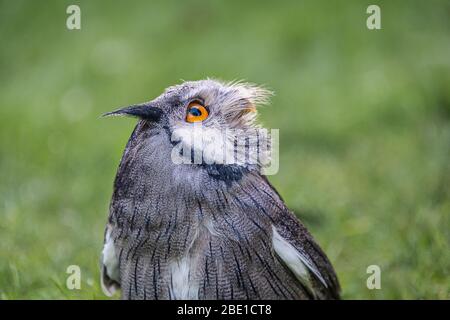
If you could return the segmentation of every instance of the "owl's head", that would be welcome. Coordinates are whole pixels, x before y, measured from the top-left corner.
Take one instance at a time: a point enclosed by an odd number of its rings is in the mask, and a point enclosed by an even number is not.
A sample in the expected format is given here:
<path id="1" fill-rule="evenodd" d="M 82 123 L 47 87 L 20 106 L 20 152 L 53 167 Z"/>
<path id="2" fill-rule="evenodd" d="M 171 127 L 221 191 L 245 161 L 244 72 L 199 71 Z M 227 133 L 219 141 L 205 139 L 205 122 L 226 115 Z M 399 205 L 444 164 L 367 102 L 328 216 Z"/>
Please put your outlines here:
<path id="1" fill-rule="evenodd" d="M 189 165 L 194 168 L 205 168 L 210 172 L 224 172 L 228 175 L 246 169 L 257 169 L 267 155 L 266 151 L 270 147 L 268 137 L 256 123 L 257 111 L 258 106 L 266 104 L 271 94 L 268 90 L 252 84 L 240 82 L 225 83 L 215 80 L 208 79 L 197 81 L 190 81 L 167 88 L 163 94 L 149 102 L 124 108 L 111 112 L 105 115 L 128 115 L 141 119 L 130 141 L 135 140 L 134 145 L 140 143 L 154 155 L 161 158 L 170 153 L 170 161 L 176 165 Z M 164 161 L 168 160 L 167 156 Z"/>
<path id="2" fill-rule="evenodd" d="M 173 127 L 188 126 L 194 123 L 201 123 L 208 128 L 227 129 L 247 129 L 252 127 L 257 114 L 257 106 L 268 103 L 268 99 L 272 94 L 269 90 L 253 84 L 241 82 L 232 82 L 226 83 L 211 79 L 206 80 L 188 81 L 168 88 L 157 98 L 149 102 L 120 109 L 106 114 L 107 115 L 125 115 L 134 116 L 152 122 L 161 121 L 165 124 Z"/>

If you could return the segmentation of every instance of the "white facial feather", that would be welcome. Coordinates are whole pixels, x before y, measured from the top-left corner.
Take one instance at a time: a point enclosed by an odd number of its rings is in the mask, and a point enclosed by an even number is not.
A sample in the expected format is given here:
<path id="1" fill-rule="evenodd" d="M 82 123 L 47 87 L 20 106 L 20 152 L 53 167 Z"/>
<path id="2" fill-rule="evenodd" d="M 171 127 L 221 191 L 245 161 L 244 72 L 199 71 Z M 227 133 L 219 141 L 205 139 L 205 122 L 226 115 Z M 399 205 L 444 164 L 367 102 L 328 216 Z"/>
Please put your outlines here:
<path id="1" fill-rule="evenodd" d="M 271 91 L 263 87 L 250 83 L 246 83 L 241 81 L 227 82 L 212 79 L 202 80 L 203 81 L 185 82 L 180 85 L 168 88 L 165 93 L 168 94 L 179 90 L 183 92 L 181 99 L 187 101 L 201 97 L 205 104 L 213 109 L 213 113 L 222 116 L 227 122 L 228 128 L 237 128 L 254 127 L 257 114 L 257 108 L 268 103 L 270 98 L 273 94 Z"/>
<path id="2" fill-rule="evenodd" d="M 234 137 L 225 130 L 221 130 L 216 127 L 207 127 L 200 124 L 190 124 L 181 126 L 173 131 L 172 137 L 172 141 L 176 142 L 180 141 L 180 143 L 172 152 L 172 159 L 179 158 L 179 160 L 175 163 L 189 163 L 200 164 L 204 163 L 207 164 L 228 164 L 237 163 L 234 159 Z"/>
<path id="3" fill-rule="evenodd" d="M 258 106 L 268 103 L 271 92 L 264 88 L 252 84 L 240 82 L 232 82 L 226 83 L 209 79 L 200 81 L 188 82 L 168 88 L 165 93 L 169 96 L 175 93 L 180 94 L 180 100 L 184 103 L 200 99 L 209 110 L 209 115 L 204 121 L 196 123 L 187 122 L 184 115 L 186 111 L 180 110 L 177 117 L 171 118 L 172 142 L 181 142 L 172 151 L 172 159 L 176 158 L 175 163 L 216 164 L 235 164 L 239 165 L 252 164 L 256 165 L 267 162 L 270 145 L 270 139 L 261 140 L 265 135 L 260 133 L 261 128 L 255 124 Z M 244 144 L 248 144 L 247 149 Z"/>

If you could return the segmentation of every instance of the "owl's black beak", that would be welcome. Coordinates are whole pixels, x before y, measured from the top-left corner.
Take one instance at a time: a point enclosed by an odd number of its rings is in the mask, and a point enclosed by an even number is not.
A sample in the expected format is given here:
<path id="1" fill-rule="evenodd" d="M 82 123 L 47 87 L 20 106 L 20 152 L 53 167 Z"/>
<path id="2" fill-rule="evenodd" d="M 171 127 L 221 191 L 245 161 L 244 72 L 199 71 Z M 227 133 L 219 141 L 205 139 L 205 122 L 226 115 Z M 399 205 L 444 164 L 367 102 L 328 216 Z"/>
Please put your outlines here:
<path id="1" fill-rule="evenodd" d="M 145 103 L 145 104 L 134 105 L 122 108 L 115 111 L 109 112 L 102 115 L 103 117 L 112 116 L 122 116 L 120 115 L 136 117 L 150 121 L 154 122 L 158 121 L 161 117 L 163 112 L 160 108 L 150 105 L 152 104 Z"/>

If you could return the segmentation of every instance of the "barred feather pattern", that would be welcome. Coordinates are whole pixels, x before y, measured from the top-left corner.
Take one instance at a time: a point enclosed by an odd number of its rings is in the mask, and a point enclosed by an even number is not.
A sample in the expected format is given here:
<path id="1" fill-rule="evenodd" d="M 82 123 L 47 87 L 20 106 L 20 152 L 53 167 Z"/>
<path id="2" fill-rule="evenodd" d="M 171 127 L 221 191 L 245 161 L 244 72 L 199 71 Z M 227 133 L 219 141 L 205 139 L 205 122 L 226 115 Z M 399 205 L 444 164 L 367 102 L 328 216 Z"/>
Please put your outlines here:
<path id="1" fill-rule="evenodd" d="M 258 171 L 239 168 L 231 172 L 225 170 L 219 180 L 212 174 L 210 168 L 193 165 L 174 166 L 170 158 L 170 136 L 159 127 L 140 119 L 125 149 L 115 181 L 108 225 L 118 261 L 120 279 L 110 279 L 108 273 L 104 274 L 104 282 L 109 283 L 113 282 L 121 287 L 122 299 L 330 299 L 339 298 L 339 285 L 333 268 L 325 255 L 302 224 L 287 208 L 280 197 L 264 176 L 260 175 Z M 273 249 L 273 227 L 310 262 L 312 267 L 321 275 L 322 281 L 310 271 L 308 286 L 297 277 Z"/>

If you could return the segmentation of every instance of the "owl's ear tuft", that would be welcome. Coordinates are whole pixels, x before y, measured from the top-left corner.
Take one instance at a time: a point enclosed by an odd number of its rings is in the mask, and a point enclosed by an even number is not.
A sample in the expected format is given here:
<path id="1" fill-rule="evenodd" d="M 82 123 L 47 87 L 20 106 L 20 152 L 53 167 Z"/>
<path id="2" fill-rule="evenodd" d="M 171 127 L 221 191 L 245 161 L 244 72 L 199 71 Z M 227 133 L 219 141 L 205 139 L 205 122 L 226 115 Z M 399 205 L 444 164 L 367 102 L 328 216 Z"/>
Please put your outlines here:
<path id="1" fill-rule="evenodd" d="M 226 102 L 225 116 L 232 125 L 237 127 L 241 126 L 250 125 L 250 126 L 254 124 L 257 114 L 257 108 L 263 105 L 268 104 L 273 93 L 269 90 L 263 87 L 251 83 L 239 82 L 232 82 L 226 84 L 228 91 Z"/>
<path id="2" fill-rule="evenodd" d="M 270 100 L 270 97 L 274 95 L 274 93 L 268 89 L 263 86 L 255 85 L 257 84 L 243 82 L 239 81 L 228 83 L 228 86 L 235 92 L 236 96 L 241 102 L 246 101 L 249 111 L 256 111 L 256 108 L 260 106 L 269 104 Z"/>

